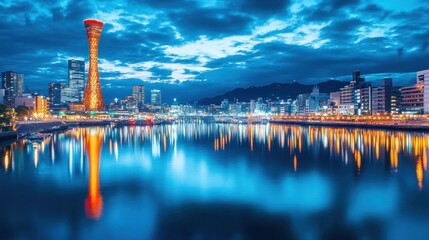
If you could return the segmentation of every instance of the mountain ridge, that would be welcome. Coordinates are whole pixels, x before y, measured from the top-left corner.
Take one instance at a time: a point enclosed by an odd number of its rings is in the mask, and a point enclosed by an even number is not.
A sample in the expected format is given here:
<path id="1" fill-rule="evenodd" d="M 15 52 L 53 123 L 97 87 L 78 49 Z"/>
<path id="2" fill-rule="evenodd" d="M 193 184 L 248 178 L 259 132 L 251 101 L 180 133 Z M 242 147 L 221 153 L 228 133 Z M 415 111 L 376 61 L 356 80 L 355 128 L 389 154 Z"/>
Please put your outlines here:
<path id="1" fill-rule="evenodd" d="M 236 88 L 217 96 L 209 98 L 203 98 L 197 101 L 202 105 L 220 104 L 222 100 L 227 99 L 231 102 L 232 101 L 237 100 L 241 102 L 247 102 L 251 99 L 256 99 L 260 97 L 266 99 L 270 99 L 274 100 L 278 98 L 286 100 L 290 98 L 294 99 L 300 94 L 311 93 L 316 84 L 319 88 L 319 93 L 328 93 L 338 91 L 350 82 L 335 80 L 329 80 L 320 83 L 311 85 L 307 84 L 302 84 L 297 82 L 287 83 L 272 83 L 267 85 L 259 86 L 251 86 L 247 88 Z"/>

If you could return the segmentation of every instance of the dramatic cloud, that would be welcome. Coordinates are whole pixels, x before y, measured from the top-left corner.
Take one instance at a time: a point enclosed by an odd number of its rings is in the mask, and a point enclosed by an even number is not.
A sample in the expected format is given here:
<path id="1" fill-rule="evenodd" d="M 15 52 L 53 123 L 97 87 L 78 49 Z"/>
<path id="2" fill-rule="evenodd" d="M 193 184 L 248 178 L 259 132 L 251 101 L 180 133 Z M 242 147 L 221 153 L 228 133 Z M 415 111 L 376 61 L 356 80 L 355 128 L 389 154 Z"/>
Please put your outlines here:
<path id="1" fill-rule="evenodd" d="M 373 0 L 244 0 L 235 1 L 219 0 L 151 0 L 139 1 L 133 0 L 102 3 L 88 0 L 65 1 L 50 1 L 6 0 L 0 2 L 0 71 L 10 70 L 25 73 L 25 86 L 32 90 L 38 90 L 46 94 L 48 82 L 67 81 L 67 59 L 76 58 L 88 60 L 88 45 L 82 19 L 96 18 L 105 22 L 99 46 L 100 72 L 102 87 L 108 101 L 116 97 L 122 98 L 131 93 L 131 85 L 144 84 L 148 90 L 155 88 L 161 89 L 166 103 L 176 98 L 183 102 L 215 95 L 234 88 L 268 84 L 274 82 L 290 82 L 294 80 L 307 83 L 315 83 L 333 78 L 347 81 L 352 70 L 359 69 L 371 81 L 375 82 L 384 77 L 393 77 L 396 84 L 404 85 L 413 83 L 416 70 L 429 69 L 429 28 L 427 24 L 429 20 L 429 4 L 421 0 L 411 0 L 403 3 L 396 0 L 377 1 Z"/>

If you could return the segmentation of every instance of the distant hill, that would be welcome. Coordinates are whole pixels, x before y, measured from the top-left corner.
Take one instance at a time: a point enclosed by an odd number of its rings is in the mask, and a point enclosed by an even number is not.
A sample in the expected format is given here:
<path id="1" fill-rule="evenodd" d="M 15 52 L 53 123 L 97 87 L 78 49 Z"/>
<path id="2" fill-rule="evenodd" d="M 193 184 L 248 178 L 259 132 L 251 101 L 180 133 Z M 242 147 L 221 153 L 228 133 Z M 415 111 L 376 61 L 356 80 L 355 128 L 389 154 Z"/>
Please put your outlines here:
<path id="1" fill-rule="evenodd" d="M 308 85 L 295 82 L 293 83 L 271 83 L 273 84 L 258 87 L 252 86 L 248 88 L 237 88 L 233 90 L 212 98 L 205 98 L 198 101 L 200 105 L 220 104 L 223 99 L 228 99 L 230 102 L 236 99 L 241 102 L 245 101 L 249 101 L 254 98 L 255 100 L 259 97 L 266 99 L 270 99 L 274 100 L 278 97 L 285 100 L 289 98 L 294 99 L 300 94 L 312 92 L 314 85 Z M 320 93 L 328 93 L 337 91 L 341 88 L 348 84 L 348 82 L 346 82 L 335 80 L 331 80 L 317 84 L 319 88 Z"/>

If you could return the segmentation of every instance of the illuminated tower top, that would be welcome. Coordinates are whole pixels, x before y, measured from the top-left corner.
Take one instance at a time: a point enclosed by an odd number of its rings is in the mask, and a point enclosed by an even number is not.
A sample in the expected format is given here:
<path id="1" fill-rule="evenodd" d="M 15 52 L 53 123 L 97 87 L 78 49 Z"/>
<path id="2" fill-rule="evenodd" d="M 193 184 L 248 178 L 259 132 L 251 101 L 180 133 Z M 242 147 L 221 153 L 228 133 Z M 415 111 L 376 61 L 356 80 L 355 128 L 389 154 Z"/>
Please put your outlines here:
<path id="1" fill-rule="evenodd" d="M 99 37 L 101 34 L 102 28 L 104 24 L 104 23 L 98 20 L 92 19 L 85 19 L 84 21 L 85 27 L 87 31 L 88 37 Z"/>
<path id="2" fill-rule="evenodd" d="M 85 88 L 83 102 L 87 111 L 97 111 L 104 110 L 104 103 L 101 90 L 98 69 L 98 43 L 102 30 L 104 23 L 98 20 L 92 19 L 85 19 L 84 22 L 87 34 L 89 46 L 90 59 L 89 63 L 88 80 Z"/>

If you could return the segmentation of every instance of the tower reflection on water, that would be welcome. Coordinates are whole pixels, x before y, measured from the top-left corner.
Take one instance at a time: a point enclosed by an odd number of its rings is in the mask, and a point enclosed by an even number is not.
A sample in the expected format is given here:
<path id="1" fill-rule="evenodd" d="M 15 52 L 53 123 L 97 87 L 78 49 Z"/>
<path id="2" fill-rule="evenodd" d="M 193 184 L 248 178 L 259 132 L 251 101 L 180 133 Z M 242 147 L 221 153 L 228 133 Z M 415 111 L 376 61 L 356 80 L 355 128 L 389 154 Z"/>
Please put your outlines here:
<path id="1" fill-rule="evenodd" d="M 145 149 L 152 155 L 141 160 L 146 167 L 163 164 L 154 160 L 163 155 L 168 155 L 169 151 L 176 153 L 178 149 L 194 146 L 190 142 L 198 143 L 198 148 L 202 148 L 213 153 L 215 163 L 222 162 L 214 156 L 223 156 L 224 151 L 237 157 L 239 150 L 244 158 L 250 158 L 246 154 L 246 150 L 274 160 L 287 166 L 285 170 L 300 173 L 306 169 L 336 164 L 353 171 L 358 176 L 362 176 L 369 170 L 381 165 L 391 174 L 413 175 L 416 190 L 423 190 L 427 170 L 429 151 L 429 134 L 420 132 L 388 131 L 380 130 L 272 125 L 246 125 L 189 123 L 183 124 L 153 126 L 80 128 L 72 129 L 65 133 L 56 134 L 40 143 L 34 144 L 22 141 L 0 147 L 0 168 L 3 175 L 39 177 L 50 167 L 50 174 L 66 179 L 73 178 L 88 177 L 88 190 L 85 206 L 87 218 L 98 219 L 102 216 L 103 204 L 99 179 L 102 148 L 105 144 L 103 154 L 106 164 L 120 164 L 124 155 L 132 155 L 132 149 L 137 150 Z M 261 162 L 261 165 L 270 164 Z M 139 161 L 135 158 L 131 161 Z M 62 171 L 68 171 L 67 175 Z"/>
<path id="2" fill-rule="evenodd" d="M 89 171 L 88 194 L 85 203 L 86 216 L 91 219 L 99 219 L 102 214 L 103 205 L 103 201 L 100 190 L 99 178 L 100 162 L 100 154 L 103 141 L 104 132 L 97 132 L 101 129 L 85 129 L 85 133 L 84 140 L 85 144 L 84 146 L 86 151 L 89 167 Z"/>

